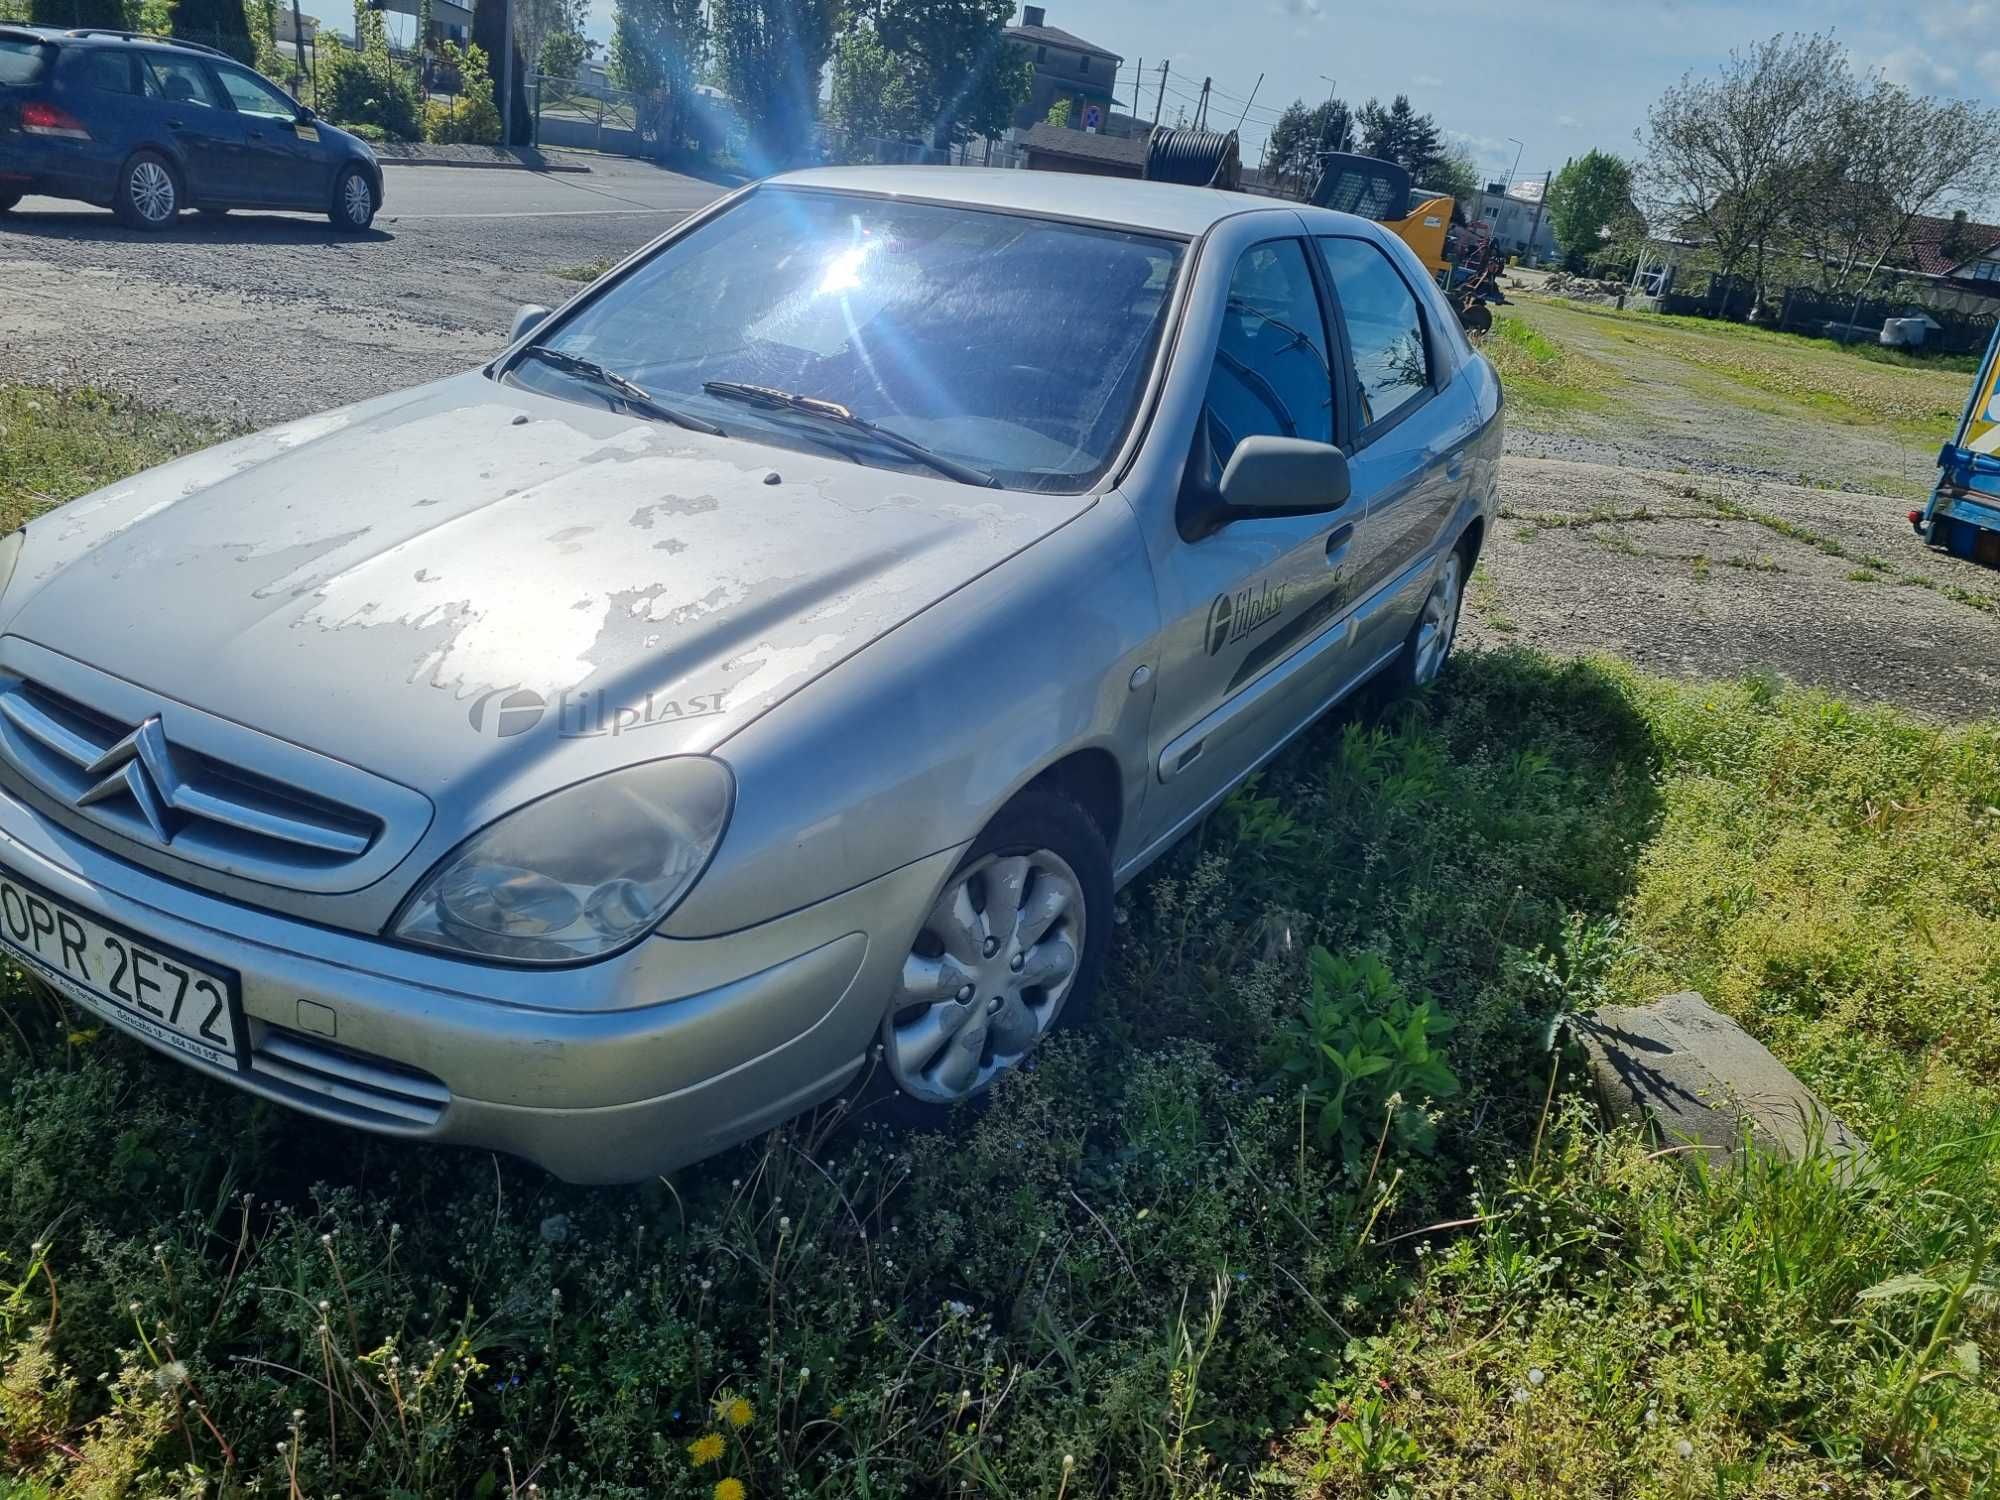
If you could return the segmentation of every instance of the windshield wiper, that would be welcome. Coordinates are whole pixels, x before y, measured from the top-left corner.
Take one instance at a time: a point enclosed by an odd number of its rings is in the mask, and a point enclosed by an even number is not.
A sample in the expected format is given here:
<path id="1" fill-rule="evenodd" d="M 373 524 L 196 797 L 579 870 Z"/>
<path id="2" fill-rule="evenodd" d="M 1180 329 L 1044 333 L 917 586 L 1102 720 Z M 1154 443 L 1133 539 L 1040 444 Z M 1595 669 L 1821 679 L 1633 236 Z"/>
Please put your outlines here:
<path id="1" fill-rule="evenodd" d="M 998 479 L 985 471 L 935 452 L 913 439 L 854 415 L 849 408 L 837 402 L 751 383 L 722 380 L 705 381 L 703 390 L 719 398 L 815 416 L 865 435 L 911 459 L 960 482 L 983 487 L 1000 488 Z"/>
<path id="2" fill-rule="evenodd" d="M 520 358 L 536 358 L 612 392 L 628 407 L 657 419 L 713 436 L 724 436 L 723 428 L 702 418 L 681 412 L 662 403 L 640 384 L 593 361 L 565 351 L 541 345 L 531 345 L 522 351 Z"/>

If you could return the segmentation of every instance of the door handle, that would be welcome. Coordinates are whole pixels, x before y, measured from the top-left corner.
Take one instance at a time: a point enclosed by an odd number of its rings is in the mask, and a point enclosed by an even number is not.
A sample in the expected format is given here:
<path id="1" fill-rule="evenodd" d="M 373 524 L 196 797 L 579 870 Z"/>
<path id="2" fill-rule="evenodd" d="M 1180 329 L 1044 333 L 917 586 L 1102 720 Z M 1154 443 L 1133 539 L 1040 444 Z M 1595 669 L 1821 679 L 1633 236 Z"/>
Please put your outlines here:
<path id="1" fill-rule="evenodd" d="M 1338 566 L 1344 561 L 1351 547 L 1355 529 L 1354 523 L 1349 522 L 1337 528 L 1328 536 L 1325 549 L 1326 560 L 1329 566 Z"/>

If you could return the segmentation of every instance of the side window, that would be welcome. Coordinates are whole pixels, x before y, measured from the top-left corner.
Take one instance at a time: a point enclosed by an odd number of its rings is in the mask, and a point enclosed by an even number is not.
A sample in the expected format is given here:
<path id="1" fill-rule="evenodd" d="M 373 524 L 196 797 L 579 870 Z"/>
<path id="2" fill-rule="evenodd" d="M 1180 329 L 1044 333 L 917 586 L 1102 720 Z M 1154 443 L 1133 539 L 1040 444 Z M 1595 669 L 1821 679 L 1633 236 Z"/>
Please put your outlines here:
<path id="1" fill-rule="evenodd" d="M 1222 331 L 1209 381 L 1204 420 L 1210 453 L 1209 483 L 1218 483 L 1237 442 L 1250 435 L 1272 435 L 1332 442 L 1333 395 L 1326 330 L 1317 293 L 1301 241 L 1284 239 L 1253 246 L 1240 257 L 1231 280 Z"/>
<path id="2" fill-rule="evenodd" d="M 1360 390 L 1363 429 L 1383 420 L 1425 393 L 1430 383 L 1430 360 L 1418 305 L 1408 285 L 1380 249 L 1362 240 L 1324 237 L 1317 242 L 1337 296 L 1340 313 L 1346 327 Z"/>
<path id="3" fill-rule="evenodd" d="M 145 96 L 169 102 L 204 107 L 216 107 L 217 101 L 201 66 L 191 58 L 147 55 L 140 59 Z"/>
<path id="4" fill-rule="evenodd" d="M 218 66 L 216 72 L 224 92 L 240 114 L 273 119 L 289 123 L 297 117 L 297 107 L 290 99 L 260 77 L 240 68 Z"/>
<path id="5" fill-rule="evenodd" d="M 126 95 L 138 93 L 134 67 L 135 59 L 129 51 L 112 48 L 94 48 L 84 54 L 84 80 L 97 91 Z"/>

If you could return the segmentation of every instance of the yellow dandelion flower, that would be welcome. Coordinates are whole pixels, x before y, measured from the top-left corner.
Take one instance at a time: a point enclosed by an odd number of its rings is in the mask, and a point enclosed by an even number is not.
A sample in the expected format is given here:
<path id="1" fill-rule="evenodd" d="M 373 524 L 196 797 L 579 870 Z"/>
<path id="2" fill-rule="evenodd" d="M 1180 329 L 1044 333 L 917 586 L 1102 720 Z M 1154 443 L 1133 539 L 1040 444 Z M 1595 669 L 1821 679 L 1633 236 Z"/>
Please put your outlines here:
<path id="1" fill-rule="evenodd" d="M 720 1433 L 710 1432 L 699 1437 L 688 1445 L 687 1450 L 691 1461 L 697 1465 L 704 1465 L 716 1462 L 723 1456 L 726 1442 Z"/>
<path id="2" fill-rule="evenodd" d="M 734 1477 L 726 1477 L 716 1482 L 712 1492 L 713 1500 L 745 1500 L 746 1489 L 742 1481 Z"/>
<path id="3" fill-rule="evenodd" d="M 830 1416 L 836 1420 L 843 1418 L 845 1414 L 845 1408 L 844 1403 L 837 1403 L 830 1409 Z"/>
<path id="4" fill-rule="evenodd" d="M 739 1396 L 728 1401 L 723 1409 L 723 1415 L 731 1427 L 740 1430 L 749 1426 L 754 1418 L 754 1411 L 750 1401 Z M 719 1497 L 719 1500 L 741 1500 L 740 1496 L 735 1497 Z"/>

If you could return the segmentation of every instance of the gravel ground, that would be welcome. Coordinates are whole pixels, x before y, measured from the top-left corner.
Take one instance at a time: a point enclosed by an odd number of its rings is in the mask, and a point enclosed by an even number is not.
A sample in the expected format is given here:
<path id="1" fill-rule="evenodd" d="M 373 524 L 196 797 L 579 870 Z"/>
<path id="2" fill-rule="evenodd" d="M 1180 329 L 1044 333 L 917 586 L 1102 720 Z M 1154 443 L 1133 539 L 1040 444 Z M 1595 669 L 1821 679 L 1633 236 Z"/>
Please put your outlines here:
<path id="1" fill-rule="evenodd" d="M 1730 401 L 1676 361 L 1582 327 L 1589 357 L 1615 368 L 1625 398 L 1617 410 L 1510 427 L 1503 476 L 1503 518 L 1469 594 L 1465 639 L 1472 646 L 1527 642 L 1558 653 L 1615 652 L 1652 671 L 1709 676 L 1771 668 L 1794 680 L 1952 720 L 1990 715 L 2000 681 L 2000 575 L 1928 551 L 1913 538 L 1903 514 L 1928 485 L 1931 458 L 1908 438 L 1829 422 L 1783 403 Z M 632 163 L 601 160 L 589 177 L 400 167 L 390 175 L 391 207 L 368 237 L 332 238 L 322 220 L 245 214 L 156 236 L 131 236 L 102 214 L 31 202 L 0 229 L 0 368 L 10 380 L 84 382 L 130 391 L 151 403 L 268 424 L 461 370 L 496 351 L 519 303 L 559 303 L 578 289 L 553 271 L 623 256 L 723 189 Z"/>
<path id="2" fill-rule="evenodd" d="M 558 304 L 580 288 L 552 271 L 623 257 L 725 188 L 634 162 L 600 159 L 588 176 L 451 168 L 392 167 L 387 174 L 387 209 L 365 236 L 336 237 L 323 219 L 273 214 L 234 214 L 219 223 L 188 217 L 171 232 L 141 235 L 121 229 L 107 213 L 35 198 L 0 223 L 0 367 L 12 381 L 84 381 L 135 394 L 147 402 L 267 424 L 461 371 L 497 351 L 520 303 Z"/>

